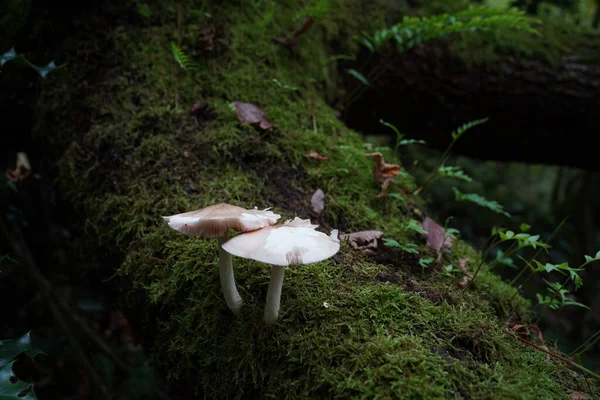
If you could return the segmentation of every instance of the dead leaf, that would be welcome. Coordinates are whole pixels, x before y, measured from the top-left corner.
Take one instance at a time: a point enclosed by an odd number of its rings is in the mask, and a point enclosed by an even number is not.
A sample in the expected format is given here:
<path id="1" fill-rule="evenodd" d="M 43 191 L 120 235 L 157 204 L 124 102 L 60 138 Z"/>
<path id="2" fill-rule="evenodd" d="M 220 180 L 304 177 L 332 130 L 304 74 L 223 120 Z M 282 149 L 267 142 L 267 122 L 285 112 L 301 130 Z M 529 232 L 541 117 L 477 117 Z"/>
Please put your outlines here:
<path id="1" fill-rule="evenodd" d="M 295 31 L 291 37 L 287 38 L 276 37 L 274 40 L 282 45 L 292 47 L 298 45 L 300 41 L 299 41 L 298 37 L 307 32 L 313 24 L 314 24 L 315 20 L 313 16 L 309 16 L 307 19 L 299 29 Z"/>
<path id="2" fill-rule="evenodd" d="M 260 108 L 255 105 L 251 103 L 246 103 L 235 101 L 231 103 L 234 106 L 237 117 L 242 122 L 248 123 L 253 126 L 259 128 L 263 130 L 272 130 L 272 125 L 266 120 L 264 112 Z"/>
<path id="3" fill-rule="evenodd" d="M 365 231 L 361 231 L 348 234 L 339 235 L 341 240 L 347 240 L 352 248 L 360 251 L 366 254 L 373 254 L 376 252 L 374 250 L 378 248 L 377 240 L 382 237 L 384 233 L 380 231 L 374 230 L 369 230 Z"/>
<path id="4" fill-rule="evenodd" d="M 325 194 L 321 189 L 317 189 L 314 193 L 311 198 L 311 204 L 312 208 L 317 214 L 321 214 L 325 207 Z"/>
<path id="5" fill-rule="evenodd" d="M 304 156 L 307 158 L 309 158 L 322 161 L 327 160 L 328 160 L 328 157 L 320 154 L 315 151 L 311 151 Z"/>
<path id="6" fill-rule="evenodd" d="M 427 242 L 427 246 L 436 251 L 439 255 L 442 253 L 449 253 L 451 249 L 453 243 L 452 239 L 449 235 L 445 234 L 444 228 L 442 227 L 429 217 L 426 217 L 422 224 L 423 229 L 429 233 L 423 235 Z"/>
<path id="7" fill-rule="evenodd" d="M 212 52 L 214 49 L 214 41 L 216 33 L 216 28 L 214 25 L 210 27 L 206 27 L 198 29 L 199 40 L 203 45 L 203 50 L 206 52 Z"/>
<path id="8" fill-rule="evenodd" d="M 532 333 L 528 330 L 534 331 L 537 337 L 540 341 L 541 343 L 541 347 L 546 350 L 549 348 L 545 345 L 542 333 L 540 329 L 535 325 L 515 324 L 511 329 L 515 332 L 523 328 L 525 328 L 525 333 L 529 335 Z M 550 357 L 548 354 L 546 357 L 546 361 L 550 361 Z"/>
<path id="9" fill-rule="evenodd" d="M 375 197 L 381 198 L 387 194 L 387 190 L 390 184 L 394 182 L 393 178 L 401 173 L 401 167 L 398 165 L 385 163 L 383 155 L 379 152 L 371 153 L 365 154 L 366 157 L 371 157 L 375 158 L 374 175 L 376 181 L 382 184 L 382 192 Z"/>
<path id="10" fill-rule="evenodd" d="M 15 182 L 21 181 L 27 177 L 31 174 L 31 167 L 26 153 L 22 152 L 18 152 L 16 160 L 16 166 L 14 170 L 6 169 L 5 175 L 10 181 Z"/>
<path id="11" fill-rule="evenodd" d="M 463 258 L 459 260 L 459 266 L 463 274 L 461 278 L 457 283 L 457 285 L 461 288 L 463 288 L 467 286 L 470 278 L 472 277 L 472 274 L 467 270 L 466 266 L 469 261 L 469 259 L 467 258 Z"/>
<path id="12" fill-rule="evenodd" d="M 593 398 L 589 395 L 585 393 L 569 389 L 568 391 L 567 389 L 567 393 L 570 398 L 574 400 L 588 400 Z"/>

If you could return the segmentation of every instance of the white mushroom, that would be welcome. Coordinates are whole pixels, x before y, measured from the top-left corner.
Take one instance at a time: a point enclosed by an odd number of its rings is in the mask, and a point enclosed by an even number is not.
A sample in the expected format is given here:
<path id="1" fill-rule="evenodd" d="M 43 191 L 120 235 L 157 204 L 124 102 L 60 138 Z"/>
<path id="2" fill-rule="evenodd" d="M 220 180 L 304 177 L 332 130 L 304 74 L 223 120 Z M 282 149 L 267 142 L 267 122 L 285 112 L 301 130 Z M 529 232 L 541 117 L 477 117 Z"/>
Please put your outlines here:
<path id="1" fill-rule="evenodd" d="M 219 268 L 220 282 L 224 297 L 228 306 L 235 314 L 239 314 L 243 301 L 237 290 L 235 282 L 231 255 L 220 246 L 229 239 L 228 229 L 233 229 L 242 232 L 257 230 L 276 223 L 281 216 L 270 211 L 254 209 L 250 210 L 224 203 L 220 203 L 199 210 L 163 217 L 170 227 L 189 236 L 208 237 L 217 238 L 219 243 Z"/>
<path id="2" fill-rule="evenodd" d="M 222 245 L 223 249 L 232 254 L 241 257 L 267 263 L 272 265 L 270 282 L 268 289 L 264 314 L 264 321 L 270 323 L 277 322 L 280 305 L 280 299 L 285 270 L 288 265 L 301 264 L 308 264 L 324 260 L 336 254 L 340 247 L 337 228 L 333 230 L 330 236 L 315 230 L 319 225 L 312 225 L 310 220 L 303 220 L 297 217 L 292 221 L 288 220 L 282 225 L 269 226 L 257 231 L 238 235 Z"/>

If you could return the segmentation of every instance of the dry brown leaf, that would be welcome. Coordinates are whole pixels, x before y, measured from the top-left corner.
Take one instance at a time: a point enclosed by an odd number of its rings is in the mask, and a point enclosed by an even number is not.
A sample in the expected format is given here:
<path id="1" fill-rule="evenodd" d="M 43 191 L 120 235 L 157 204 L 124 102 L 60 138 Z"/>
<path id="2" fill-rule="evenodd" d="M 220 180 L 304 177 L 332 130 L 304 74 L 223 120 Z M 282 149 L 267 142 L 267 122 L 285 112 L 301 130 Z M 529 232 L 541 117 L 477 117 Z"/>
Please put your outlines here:
<path id="1" fill-rule="evenodd" d="M 588 400 L 593 398 L 589 395 L 585 393 L 569 389 L 568 391 L 567 389 L 567 393 L 570 398 L 574 400 Z"/>
<path id="2" fill-rule="evenodd" d="M 263 130 L 271 130 L 272 126 L 266 119 L 264 112 L 257 106 L 251 103 L 247 103 L 235 101 L 231 103 L 234 106 L 236 114 L 239 120 L 246 123 Z"/>
<path id="3" fill-rule="evenodd" d="M 292 47 L 298 45 L 300 41 L 299 41 L 298 37 L 303 34 L 307 32 L 313 24 L 314 24 L 315 20 L 313 16 L 309 16 L 307 19 L 299 29 L 295 31 L 291 37 L 287 38 L 276 37 L 274 40 L 282 45 Z"/>
<path id="4" fill-rule="evenodd" d="M 317 189 L 314 193 L 311 198 L 311 204 L 312 208 L 317 214 L 321 214 L 325 207 L 325 194 L 321 189 Z"/>
<path id="5" fill-rule="evenodd" d="M 31 167 L 26 153 L 18 152 L 16 162 L 16 166 L 14 170 L 6 169 L 5 174 L 8 179 L 13 182 L 17 182 L 23 180 L 31 174 Z"/>
<path id="6" fill-rule="evenodd" d="M 324 156 L 320 154 L 315 151 L 311 151 L 304 156 L 307 158 L 309 158 L 322 161 L 326 160 L 329 158 L 326 156 Z"/>
<path id="7" fill-rule="evenodd" d="M 371 157 L 375 158 L 374 175 L 376 181 L 382 184 L 382 191 L 376 197 L 380 198 L 387 194 L 387 190 L 390 184 L 394 181 L 393 178 L 401 173 L 401 167 L 398 165 L 385 163 L 383 155 L 379 152 L 371 153 L 365 154 L 366 157 Z"/>
<path id="8" fill-rule="evenodd" d="M 339 235 L 341 240 L 347 240 L 352 248 L 360 251 L 366 254 L 373 254 L 375 249 L 378 247 L 377 240 L 383 236 L 383 232 L 375 230 L 369 230 L 365 231 L 361 231 L 348 234 Z"/>
<path id="9" fill-rule="evenodd" d="M 429 217 L 426 217 L 422 224 L 423 229 L 429 233 L 423 235 L 427 242 L 427 246 L 436 251 L 439 255 L 442 253 L 449 253 L 452 247 L 453 242 L 451 237 L 445 233 L 444 228 L 442 227 Z"/>
<path id="10" fill-rule="evenodd" d="M 467 270 L 466 266 L 469 261 L 469 259 L 467 258 L 463 258 L 459 260 L 459 266 L 463 274 L 461 278 L 457 283 L 457 285 L 461 288 L 463 288 L 467 286 L 470 278 L 472 277 L 472 274 Z"/>
<path id="11" fill-rule="evenodd" d="M 214 25 L 210 27 L 206 27 L 198 29 L 199 40 L 203 45 L 203 50 L 206 52 L 212 52 L 214 49 L 214 41 L 216 33 L 216 28 Z"/>

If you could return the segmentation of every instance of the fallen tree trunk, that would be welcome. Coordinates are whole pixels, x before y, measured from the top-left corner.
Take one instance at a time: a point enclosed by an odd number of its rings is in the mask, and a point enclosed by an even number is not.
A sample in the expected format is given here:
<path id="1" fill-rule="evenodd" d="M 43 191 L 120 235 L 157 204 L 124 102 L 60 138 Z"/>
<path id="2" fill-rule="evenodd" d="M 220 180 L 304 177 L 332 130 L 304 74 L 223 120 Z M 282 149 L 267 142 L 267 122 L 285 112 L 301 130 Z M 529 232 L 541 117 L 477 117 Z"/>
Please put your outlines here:
<path id="1" fill-rule="evenodd" d="M 597 61 L 597 48 L 600 43 L 600 36 L 589 36 L 586 47 L 581 47 L 561 57 L 556 66 L 538 56 L 499 54 L 492 62 L 467 65 L 464 54 L 459 57 L 449 49 L 448 43 L 424 44 L 405 54 L 383 57 L 364 69 L 374 68 L 378 62 L 386 62 L 381 76 L 347 111 L 349 126 L 364 132 L 374 133 L 385 131 L 377 121 L 383 119 L 396 125 L 400 131 L 412 137 L 425 140 L 431 146 L 443 151 L 451 141 L 450 133 L 461 124 L 489 116 L 489 122 L 477 127 L 454 147 L 455 153 L 486 160 L 513 161 L 570 166 L 595 171 L 600 171 L 594 156 L 597 128 L 600 124 L 600 65 Z M 366 112 L 370 118 L 363 118 Z"/>
<path id="2" fill-rule="evenodd" d="M 199 21 L 187 16 L 183 3 L 174 8 L 157 2 L 137 19 L 115 20 L 106 42 L 87 37 L 66 47 L 71 73 L 45 85 L 37 114 L 36 139 L 54 151 L 66 149 L 58 162 L 61 187 L 82 216 L 82 237 L 92 265 L 103 265 L 102 260 L 121 260 L 116 272 L 124 291 L 122 301 L 157 370 L 170 379 L 172 392 L 186 398 L 402 398 L 563 398 L 568 389 L 576 389 L 577 374 L 558 362 L 504 334 L 506 312 L 516 307 L 526 309 L 529 304 L 496 276 L 483 271 L 467 290 L 456 287 L 461 276 L 447 277 L 439 268 L 468 257 L 474 263 L 478 256 L 466 243 L 456 240 L 451 252 L 424 271 L 418 260 L 439 257 L 418 234 L 406 227 L 410 219 L 423 217 L 414 205 L 422 200 L 401 195 L 401 186 L 410 182 L 410 177 L 399 179 L 386 197 L 376 198 L 381 186 L 373 178 L 373 164 L 358 133 L 345 128 L 322 98 L 340 82 L 327 57 L 337 51 L 356 52 L 352 33 L 384 19 L 385 3 L 366 6 L 363 2 L 331 2 L 336 11 L 321 17 L 291 50 L 272 40 L 298 30 L 298 6 L 274 5 L 264 9 L 247 4 L 210 4 Z M 220 294 L 215 241 L 186 237 L 168 228 L 161 217 L 222 202 L 248 207 L 272 207 L 286 219 L 297 216 L 319 222 L 324 232 L 336 228 L 346 232 L 378 229 L 405 246 L 403 250 L 385 247 L 381 241 L 369 257 L 345 244 L 335 259 L 286 270 L 278 325 L 266 327 L 261 320 L 269 278 L 268 265 L 234 257 L 235 277 L 245 305 L 239 318 L 232 315 Z M 266 118 L 258 128 L 243 122 L 228 105 L 232 101 L 253 102 L 265 112 Z M 325 194 L 325 209 L 320 215 L 311 210 L 311 194 L 320 188 Z M 90 65 L 83 54 L 102 61 Z M 123 6 L 122 15 L 132 15 L 136 12 Z M 392 151 L 384 151 L 387 161 L 393 160 Z M 202 35 L 187 23 L 199 25 Z M 307 156 L 313 150 L 324 157 Z M 272 24 L 264 15 L 274 15 Z"/>

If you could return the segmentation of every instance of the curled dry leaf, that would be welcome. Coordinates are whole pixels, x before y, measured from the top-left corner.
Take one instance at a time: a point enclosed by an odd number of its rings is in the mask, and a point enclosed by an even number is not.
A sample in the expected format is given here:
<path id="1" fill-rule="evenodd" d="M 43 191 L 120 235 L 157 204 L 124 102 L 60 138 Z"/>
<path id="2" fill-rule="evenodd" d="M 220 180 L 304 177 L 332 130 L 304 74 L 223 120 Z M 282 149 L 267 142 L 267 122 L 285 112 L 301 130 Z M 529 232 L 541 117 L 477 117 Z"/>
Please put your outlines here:
<path id="1" fill-rule="evenodd" d="M 361 231 L 348 234 L 340 235 L 340 240 L 347 240 L 352 248 L 360 251 L 366 254 L 374 254 L 375 250 L 378 247 L 377 240 L 382 237 L 384 233 L 380 231 L 374 230 L 368 230 L 366 231 Z"/>
<path id="2" fill-rule="evenodd" d="M 382 184 L 382 189 L 381 193 L 376 196 L 379 198 L 384 196 L 387 194 L 387 190 L 389 186 L 393 181 L 394 177 L 400 174 L 402 168 L 398 165 L 385 163 L 383 155 L 379 152 L 371 153 L 365 154 L 366 157 L 371 157 L 375 158 L 374 175 L 376 181 Z"/>
<path id="3" fill-rule="evenodd" d="M 466 266 L 469 261 L 469 259 L 467 258 L 463 258 L 459 260 L 459 266 L 463 274 L 461 278 L 457 283 L 457 285 L 461 288 L 462 288 L 466 287 L 472 275 L 467 269 Z"/>
<path id="4" fill-rule="evenodd" d="M 324 156 L 315 151 L 311 151 L 304 156 L 307 158 L 309 158 L 322 161 L 326 160 L 329 158 L 326 156 Z"/>
<path id="5" fill-rule="evenodd" d="M 17 182 L 22 180 L 29 176 L 31 172 L 31 167 L 26 153 L 18 152 L 16 162 L 16 166 L 14 170 L 6 169 L 5 175 L 9 180 L 13 182 Z"/>
<path id="6" fill-rule="evenodd" d="M 426 239 L 427 246 L 434 250 L 438 255 L 442 253 L 449 253 L 452 247 L 453 242 L 451 237 L 445 233 L 444 227 L 442 227 L 429 217 L 426 217 L 422 224 L 423 229 L 428 232 L 422 236 Z"/>
<path id="7" fill-rule="evenodd" d="M 321 189 L 317 189 L 314 193 L 311 198 L 311 204 L 312 208 L 317 214 L 321 214 L 325 207 L 325 194 Z"/>
<path id="8" fill-rule="evenodd" d="M 238 118 L 241 122 L 247 123 L 255 127 L 259 128 L 263 130 L 271 130 L 272 126 L 266 119 L 264 112 L 260 108 L 255 105 L 251 103 L 246 103 L 235 101 L 231 103 L 235 109 L 236 114 Z"/>

